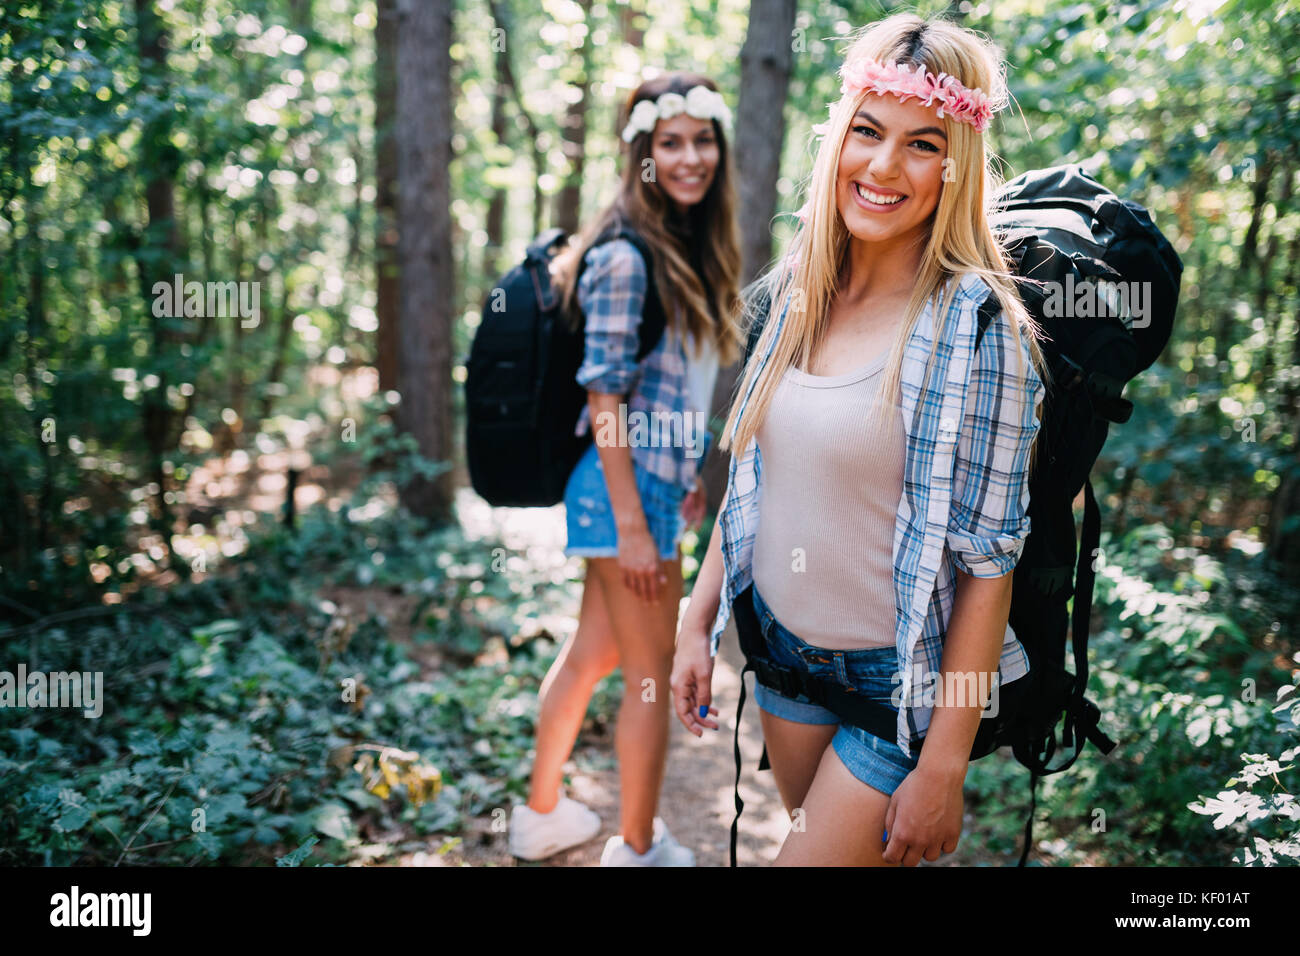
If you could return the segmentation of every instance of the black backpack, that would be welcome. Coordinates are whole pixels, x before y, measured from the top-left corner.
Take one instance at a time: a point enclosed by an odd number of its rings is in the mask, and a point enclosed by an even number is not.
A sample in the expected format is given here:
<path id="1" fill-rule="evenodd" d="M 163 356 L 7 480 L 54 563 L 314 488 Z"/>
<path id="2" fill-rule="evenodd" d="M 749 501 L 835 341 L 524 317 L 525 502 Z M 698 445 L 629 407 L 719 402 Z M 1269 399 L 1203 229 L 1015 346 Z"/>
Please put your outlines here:
<path id="1" fill-rule="evenodd" d="M 548 265 L 567 236 L 562 229 L 550 229 L 537 237 L 527 250 L 524 261 L 507 272 L 487 295 L 466 365 L 466 445 L 472 488 L 492 506 L 552 506 L 562 501 L 568 477 L 592 440 L 591 429 L 581 438 L 573 434 L 588 393 L 575 379 L 584 355 L 584 330 L 572 327 L 563 314 L 561 291 L 553 286 Z M 665 316 L 653 279 L 653 259 L 649 247 L 630 227 L 615 221 L 594 240 L 592 247 L 622 238 L 632 243 L 644 259 L 649 282 L 639 330 L 638 362 L 656 347 L 665 329 Z"/>
<path id="2" fill-rule="evenodd" d="M 1042 347 L 1050 372 L 1042 414 L 1037 465 L 1029 477 L 1031 530 L 1014 573 L 1009 623 L 1029 656 L 1030 673 L 998 689 L 997 715 L 982 718 L 970 755 L 973 761 L 1007 745 L 1030 773 L 1030 806 L 1019 865 L 1024 865 L 1030 849 L 1038 778 L 1070 768 L 1089 740 L 1105 755 L 1116 746 L 1098 727 L 1100 711 L 1087 697 L 1087 644 L 1101 519 L 1089 476 L 1111 425 L 1127 422 L 1133 405 L 1121 396 L 1125 384 L 1153 364 L 1171 338 L 1182 270 L 1181 260 L 1143 207 L 1115 196 L 1075 164 L 1028 172 L 1000 189 L 993 227 L 1004 231 L 1025 306 L 1049 337 Z M 849 722 L 893 743 L 896 733 L 895 712 L 773 664 L 767 657 L 748 587 L 732 604 L 745 663 L 764 683 L 790 695 L 802 693 Z M 1149 283 L 1145 317 L 1120 312 L 1096 280 Z M 735 866 L 738 823 L 743 804 L 738 793 L 740 765 L 738 712 L 735 751 L 737 769 L 736 816 L 731 835 L 731 864 Z M 1082 489 L 1086 508 L 1077 559 L 1073 502 Z M 979 337 L 1001 306 L 992 294 L 979 310 Z M 751 325 L 746 360 L 756 347 L 767 305 L 757 301 L 758 320 Z M 1061 315 L 1054 289 L 1070 294 L 1078 315 Z M 1053 767 L 1060 724 L 1060 747 L 1073 753 Z M 1067 640 L 1072 645 L 1073 674 L 1065 666 Z M 759 770 L 769 767 L 765 747 Z M 740 709 L 746 698 L 742 671 Z M 1072 616 L 1065 605 L 1074 596 Z"/>

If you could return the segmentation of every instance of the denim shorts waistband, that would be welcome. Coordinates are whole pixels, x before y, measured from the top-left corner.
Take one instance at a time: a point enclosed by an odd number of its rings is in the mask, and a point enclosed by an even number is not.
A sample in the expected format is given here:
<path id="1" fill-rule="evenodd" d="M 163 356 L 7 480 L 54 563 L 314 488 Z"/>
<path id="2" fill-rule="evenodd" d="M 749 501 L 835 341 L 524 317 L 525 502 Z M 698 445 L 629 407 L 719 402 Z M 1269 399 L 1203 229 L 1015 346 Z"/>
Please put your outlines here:
<path id="1" fill-rule="evenodd" d="M 893 645 L 879 647 L 851 649 L 835 649 L 809 644 L 779 621 L 755 585 L 753 589 L 753 604 L 764 638 L 769 644 L 778 640 L 802 657 L 829 656 L 851 660 L 860 672 L 876 675 L 893 674 L 897 667 L 897 651 Z"/>

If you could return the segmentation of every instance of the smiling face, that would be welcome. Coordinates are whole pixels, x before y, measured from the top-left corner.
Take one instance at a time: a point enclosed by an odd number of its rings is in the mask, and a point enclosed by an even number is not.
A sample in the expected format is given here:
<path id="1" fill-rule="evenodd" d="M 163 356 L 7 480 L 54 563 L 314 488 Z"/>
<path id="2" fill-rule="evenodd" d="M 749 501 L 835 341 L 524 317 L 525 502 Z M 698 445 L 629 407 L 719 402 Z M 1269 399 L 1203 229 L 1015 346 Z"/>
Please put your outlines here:
<path id="1" fill-rule="evenodd" d="M 900 238 L 920 230 L 937 207 L 943 184 L 943 164 L 948 154 L 947 140 L 936 107 L 924 107 L 912 98 L 904 102 L 894 95 L 867 95 L 859 106 L 843 144 L 839 158 L 836 188 L 836 205 L 850 234 L 860 241 L 877 242 Z"/>
<path id="2" fill-rule="evenodd" d="M 720 160 L 720 148 L 712 121 L 694 118 L 683 113 L 668 120 L 659 120 L 653 133 L 651 151 L 657 183 L 681 211 L 702 202 L 714 180 Z"/>

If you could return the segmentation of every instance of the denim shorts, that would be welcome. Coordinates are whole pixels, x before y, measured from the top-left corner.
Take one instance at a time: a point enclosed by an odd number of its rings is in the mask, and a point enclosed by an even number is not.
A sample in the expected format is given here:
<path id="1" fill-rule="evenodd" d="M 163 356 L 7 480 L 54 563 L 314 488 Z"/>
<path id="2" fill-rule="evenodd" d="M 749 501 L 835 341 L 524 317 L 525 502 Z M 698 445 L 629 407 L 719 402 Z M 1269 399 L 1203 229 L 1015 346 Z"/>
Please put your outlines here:
<path id="1" fill-rule="evenodd" d="M 759 621 L 769 657 L 777 664 L 794 668 L 869 696 L 897 713 L 891 698 L 900 684 L 894 679 L 898 670 L 896 649 L 892 646 L 857 650 L 830 650 L 807 644 L 779 623 L 754 586 L 753 605 Z M 777 717 L 797 723 L 823 725 L 840 724 L 831 742 L 836 754 L 858 780 L 887 795 L 891 795 L 917 764 L 917 756 L 904 756 L 894 739 L 885 740 L 857 727 L 844 723 L 832 712 L 812 702 L 804 695 L 794 698 L 785 697 L 760 682 L 755 685 L 755 700 L 761 709 Z"/>
<path id="2" fill-rule="evenodd" d="M 618 535 L 603 468 L 593 441 L 570 475 L 564 496 L 567 532 L 566 556 L 595 557 L 618 557 Z M 650 531 L 662 560 L 676 560 L 685 523 L 680 510 L 685 493 L 683 489 L 659 478 L 634 461 L 635 482 Z"/>

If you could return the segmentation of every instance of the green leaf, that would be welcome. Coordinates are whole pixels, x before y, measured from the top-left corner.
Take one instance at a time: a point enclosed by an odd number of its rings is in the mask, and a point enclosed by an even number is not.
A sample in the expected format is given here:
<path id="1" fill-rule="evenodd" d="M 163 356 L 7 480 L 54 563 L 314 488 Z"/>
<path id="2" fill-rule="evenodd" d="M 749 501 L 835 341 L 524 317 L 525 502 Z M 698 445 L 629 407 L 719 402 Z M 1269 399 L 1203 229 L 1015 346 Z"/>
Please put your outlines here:
<path id="1" fill-rule="evenodd" d="M 347 809 L 343 804 L 332 802 L 324 805 L 316 812 L 313 822 L 314 829 L 325 835 L 341 841 L 347 841 L 353 838 L 354 832 L 352 822 Z"/>
<path id="2" fill-rule="evenodd" d="M 283 856 L 277 857 L 275 865 L 283 867 L 298 867 L 311 853 L 314 846 L 319 842 L 319 838 L 315 836 L 310 836 L 295 850 Z"/>
<path id="3" fill-rule="evenodd" d="M 92 818 L 90 813 L 86 808 L 79 806 L 74 806 L 60 816 L 54 825 L 55 829 L 61 832 L 74 832 L 87 824 Z"/>

